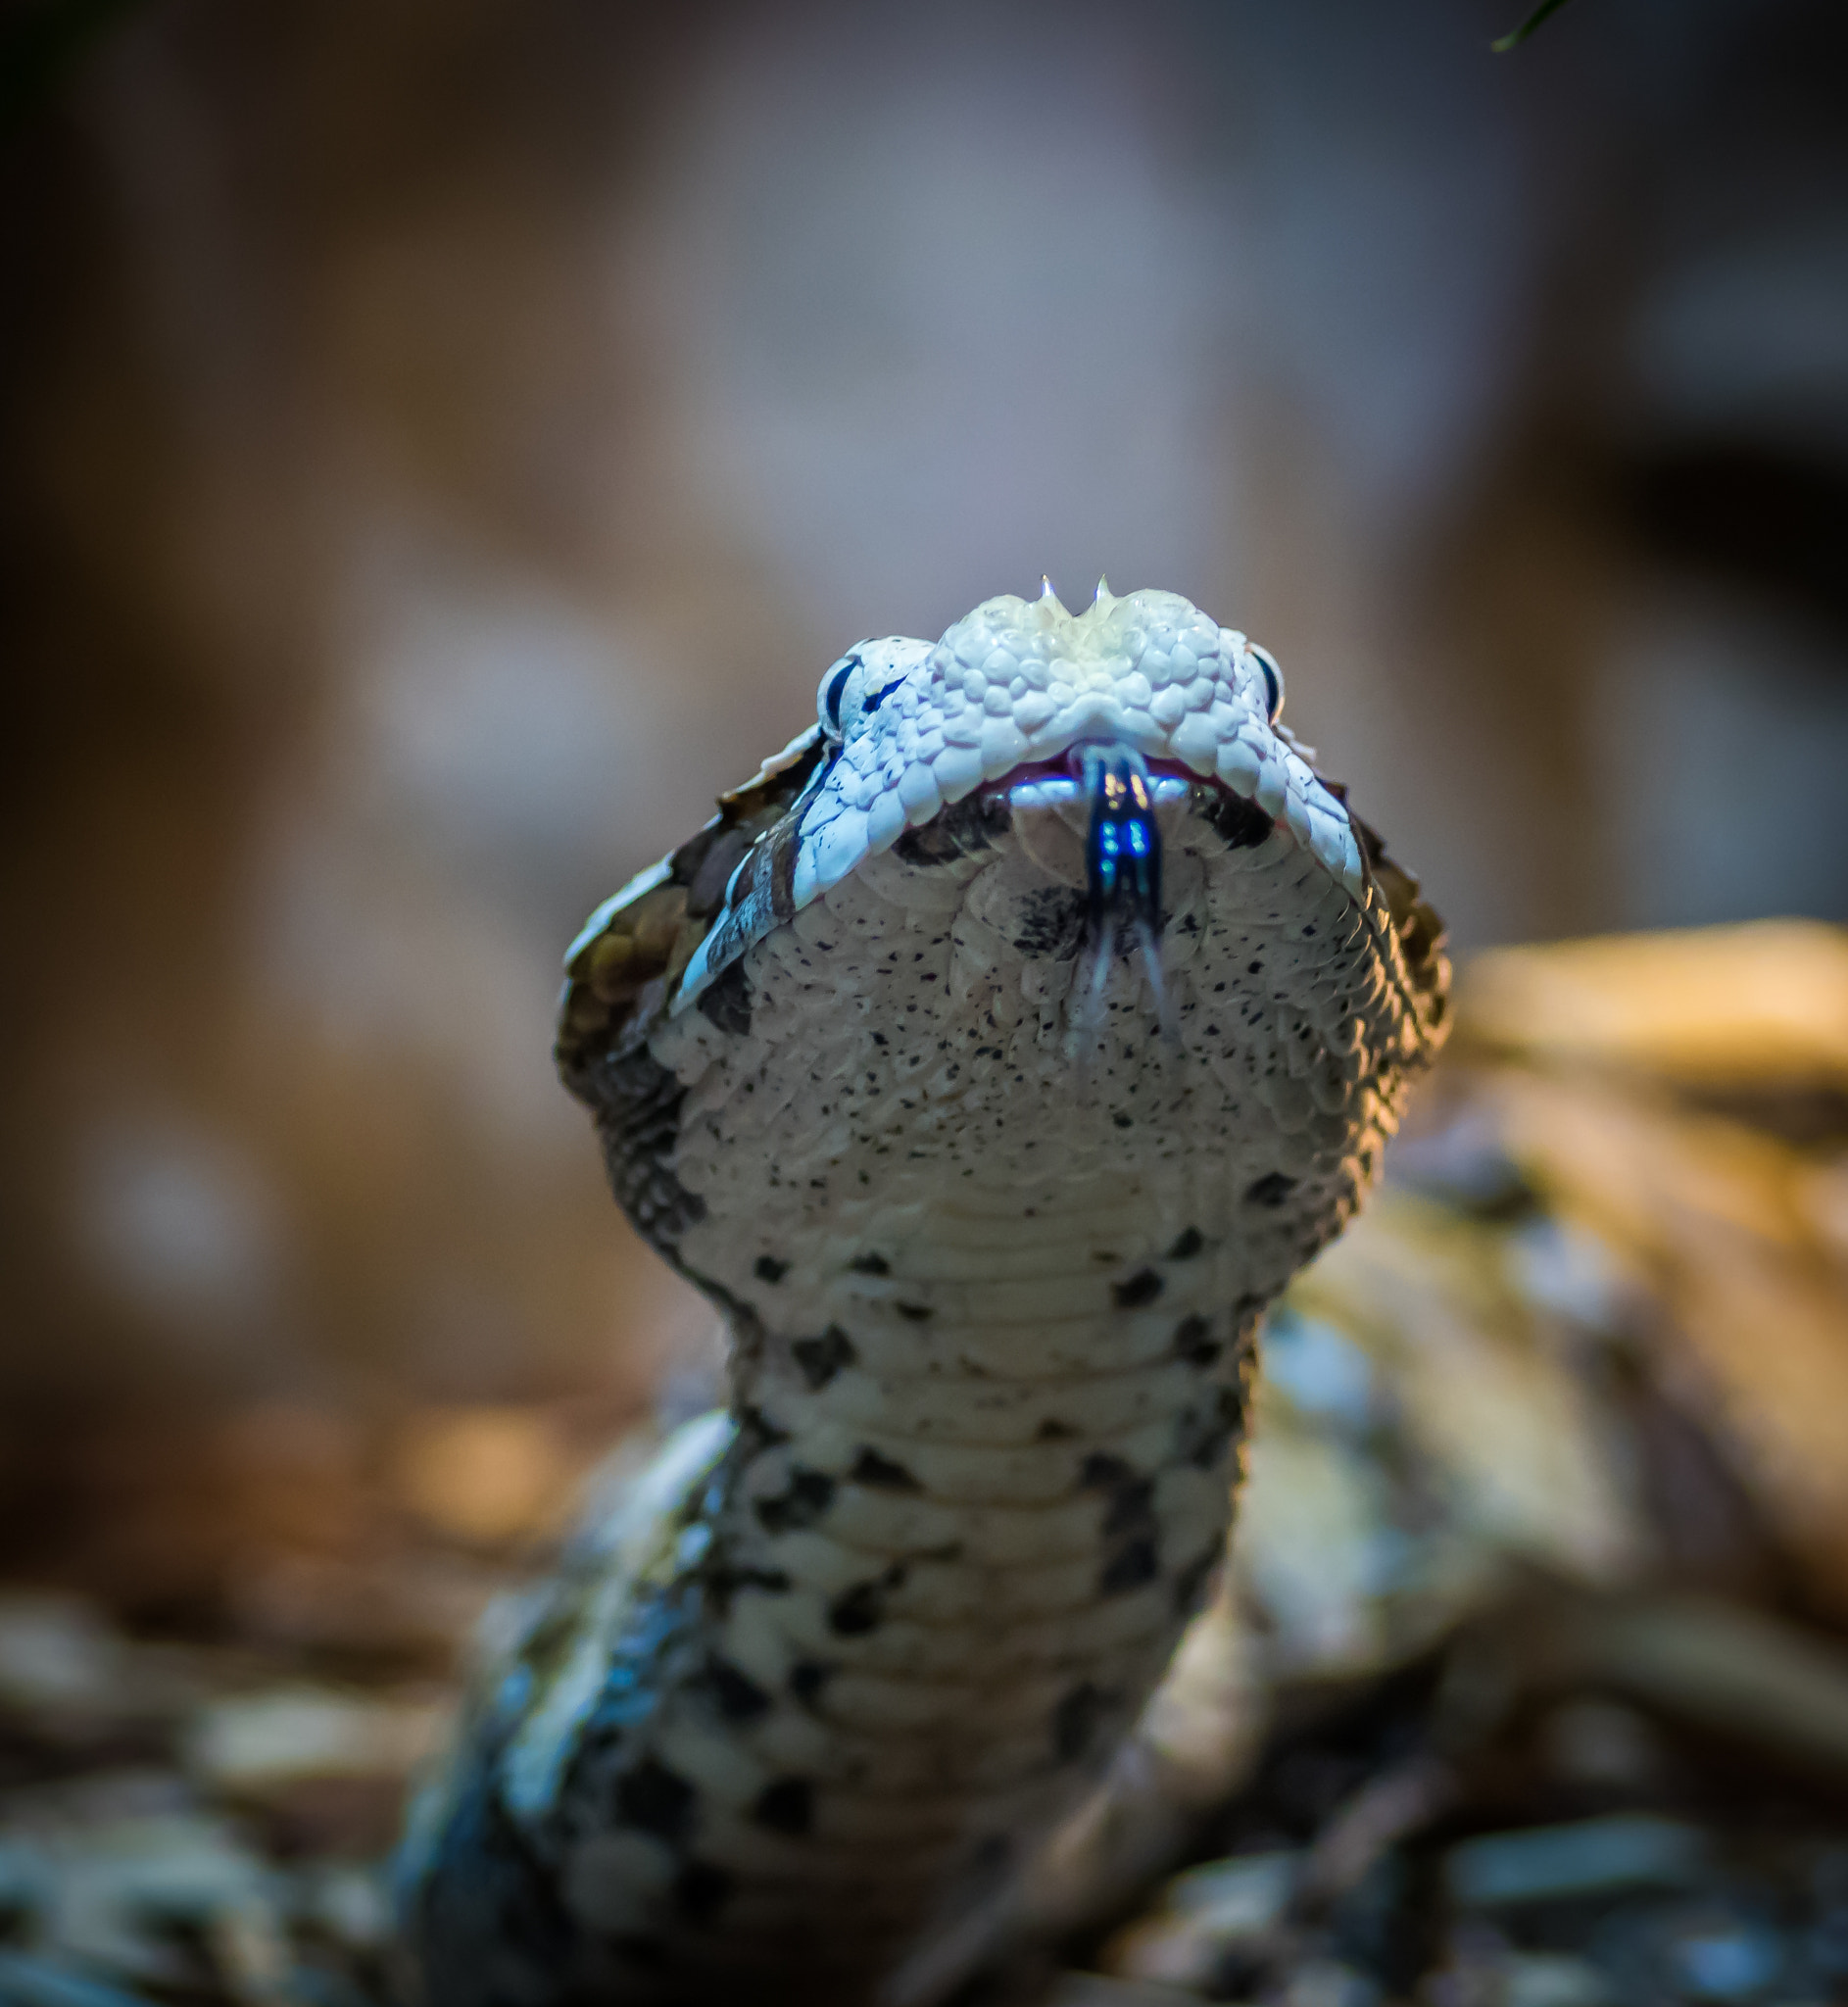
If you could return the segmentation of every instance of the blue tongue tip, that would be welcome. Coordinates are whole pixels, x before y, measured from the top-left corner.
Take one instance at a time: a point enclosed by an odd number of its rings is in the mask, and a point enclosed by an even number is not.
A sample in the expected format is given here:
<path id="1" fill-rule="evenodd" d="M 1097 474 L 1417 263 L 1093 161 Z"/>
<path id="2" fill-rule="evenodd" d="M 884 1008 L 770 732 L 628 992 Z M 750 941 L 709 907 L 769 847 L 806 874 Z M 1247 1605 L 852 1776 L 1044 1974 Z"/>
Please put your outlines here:
<path id="1" fill-rule="evenodd" d="M 1090 923 L 1094 946 L 1108 950 L 1108 939 L 1122 922 L 1158 939 L 1161 931 L 1161 833 L 1155 815 L 1145 760 L 1133 747 L 1115 742 L 1088 742 L 1074 750 L 1089 808 L 1086 853 Z"/>
<path id="2" fill-rule="evenodd" d="M 1076 970 L 1068 1032 L 1075 1049 L 1099 1033 L 1105 1020 L 1104 994 L 1112 963 L 1140 955 L 1164 1043 L 1179 1045 L 1179 1031 L 1161 968 L 1162 902 L 1162 840 L 1145 760 L 1133 747 L 1115 741 L 1085 742 L 1073 749 L 1072 761 L 1084 788 L 1089 810 L 1087 832 L 1088 925 L 1085 946 Z"/>

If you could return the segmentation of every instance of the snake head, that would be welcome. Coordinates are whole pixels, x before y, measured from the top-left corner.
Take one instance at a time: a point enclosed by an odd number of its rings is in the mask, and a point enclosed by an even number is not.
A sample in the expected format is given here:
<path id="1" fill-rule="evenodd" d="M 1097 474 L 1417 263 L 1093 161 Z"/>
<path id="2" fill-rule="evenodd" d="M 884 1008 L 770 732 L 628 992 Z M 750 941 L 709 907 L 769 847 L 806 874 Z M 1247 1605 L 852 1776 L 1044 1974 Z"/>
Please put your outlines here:
<path id="1" fill-rule="evenodd" d="M 1184 597 L 1156 590 L 1115 596 L 1101 583 L 1093 605 L 1074 615 L 1048 587 L 1037 601 L 1002 595 L 977 608 L 934 645 L 900 636 L 866 641 L 832 664 L 818 687 L 818 726 L 834 757 L 805 811 L 792 892 L 798 909 L 878 853 L 977 789 L 1064 760 L 1084 742 L 1106 744 L 1236 792 L 1280 820 L 1358 898 L 1366 881 L 1361 842 L 1340 800 L 1321 783 L 1280 722 L 1284 682 L 1275 659 L 1240 633 L 1220 627 Z"/>
<path id="2" fill-rule="evenodd" d="M 1425 1021 L 1436 1026 L 1446 976 L 1440 925 L 1417 890 L 1280 720 L 1285 688 L 1275 657 L 1173 592 L 1140 591 L 1117 597 L 1101 584 L 1092 605 L 1073 614 L 1048 587 L 1037 601 L 1002 595 L 979 606 L 935 643 L 901 635 L 867 639 L 830 664 L 817 686 L 816 722 L 744 788 L 722 798 L 714 821 L 601 909 L 572 948 L 559 1042 L 560 1064 L 575 1083 L 601 1055 L 626 1050 L 661 1017 L 705 1002 L 717 977 L 754 945 L 898 843 L 926 844 L 943 813 L 975 796 L 1022 816 L 1022 830 L 1056 819 L 1061 789 L 1090 813 L 1072 885 L 1088 890 L 1093 944 L 1161 938 L 1162 816 L 1175 797 L 1198 796 L 1248 838 L 1282 827 L 1320 886 L 1337 885 L 1363 913 L 1376 907 L 1396 938 Z"/>

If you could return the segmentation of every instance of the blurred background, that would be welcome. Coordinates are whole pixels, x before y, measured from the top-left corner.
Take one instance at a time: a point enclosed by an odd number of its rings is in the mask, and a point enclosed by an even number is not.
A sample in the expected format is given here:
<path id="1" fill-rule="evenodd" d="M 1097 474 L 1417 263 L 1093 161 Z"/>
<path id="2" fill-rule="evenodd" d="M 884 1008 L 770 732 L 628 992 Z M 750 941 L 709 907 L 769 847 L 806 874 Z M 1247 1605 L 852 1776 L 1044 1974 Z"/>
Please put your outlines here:
<path id="1" fill-rule="evenodd" d="M 15 9 L 4 189 L 4 1038 L 0 1042 L 0 1413 L 26 1449 L 75 1410 L 262 1395 L 344 1406 L 596 1390 L 627 1401 L 705 1332 L 704 1314 L 625 1239 L 547 1052 L 559 952 L 583 915 L 808 718 L 819 668 L 867 632 L 935 633 L 993 592 L 1170 586 L 1269 643 L 1289 671 L 1289 718 L 1427 881 L 1459 945 L 1842 908 L 1848 901 L 1848 123 L 1838 116 L 1848 22 L 1825 0 L 1580 0 L 1514 56 L 1490 56 L 1514 0 L 948 7 L 790 4 L 637 10 L 600 0 L 399 0 L 391 6 L 94 1 Z"/>
<path id="2" fill-rule="evenodd" d="M 936 633 L 993 593 L 1172 587 L 1271 646 L 1289 671 L 1289 719 L 1426 882 L 1460 954 L 1609 931 L 1848 914 L 1848 14 L 1828 0 L 1576 0 L 1513 55 L 1490 54 L 1521 0 L 1187 0 L 629 7 L 616 0 L 15 0 L 2 12 L 0 828 L 0 1567 L 42 1598 L 0 1621 L 0 1705 L 24 1708 L 31 1748 L 133 1744 L 133 1687 L 219 1786 L 254 1744 L 124 1652 L 103 1621 L 218 1633 L 288 1669 L 436 1669 L 511 1552 L 551 1527 L 597 1444 L 711 1385 L 712 1319 L 627 1233 L 548 1052 L 560 953 L 587 912 L 809 719 L 820 669 L 867 633 Z M 1276 1673 L 1405 1666 L 1519 1562 L 1595 1589 L 1683 1579 L 1815 1617 L 1848 1611 L 1848 977 L 1827 932 L 1742 936 L 1715 961 L 1483 961 L 1465 1031 L 1525 1073 L 1442 1087 L 1377 1229 L 1280 1319 L 1246 1548 Z M 377 1845 L 426 1702 L 357 1717 Z M 1821 1710 L 1848 1775 L 1848 1686 Z M 1745 1705 L 1759 1725 L 1794 1709 L 1792 1679 Z M 1664 1060 L 1662 1015 L 1714 1008 Z"/>

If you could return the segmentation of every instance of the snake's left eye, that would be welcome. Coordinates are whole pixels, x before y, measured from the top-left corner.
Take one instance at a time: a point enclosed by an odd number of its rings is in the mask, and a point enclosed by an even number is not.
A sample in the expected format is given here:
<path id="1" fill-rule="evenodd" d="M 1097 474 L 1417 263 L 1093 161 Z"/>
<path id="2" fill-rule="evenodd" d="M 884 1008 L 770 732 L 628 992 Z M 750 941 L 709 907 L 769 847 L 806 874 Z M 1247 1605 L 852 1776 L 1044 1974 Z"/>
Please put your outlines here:
<path id="1" fill-rule="evenodd" d="M 861 665 L 862 658 L 857 651 L 841 659 L 822 676 L 817 695 L 817 710 L 819 722 L 829 737 L 838 740 L 843 737 L 841 707 L 847 684 L 853 671 Z"/>
<path id="2" fill-rule="evenodd" d="M 1255 644 L 1247 643 L 1247 652 L 1257 664 L 1265 682 L 1267 693 L 1267 713 L 1269 722 L 1275 724 L 1280 716 L 1284 705 L 1285 687 L 1281 667 L 1269 651 Z"/>

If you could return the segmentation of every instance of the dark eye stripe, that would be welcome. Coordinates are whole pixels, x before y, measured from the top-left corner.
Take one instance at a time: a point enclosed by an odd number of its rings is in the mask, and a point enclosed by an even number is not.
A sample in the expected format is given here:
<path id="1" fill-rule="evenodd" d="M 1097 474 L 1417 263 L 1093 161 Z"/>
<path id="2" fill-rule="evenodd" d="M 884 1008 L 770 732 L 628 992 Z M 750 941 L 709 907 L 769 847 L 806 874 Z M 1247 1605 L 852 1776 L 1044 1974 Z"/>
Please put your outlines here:
<path id="1" fill-rule="evenodd" d="M 904 674 L 900 674 L 866 701 L 864 708 L 868 715 L 874 712 L 886 699 L 900 687 L 906 679 Z"/>

